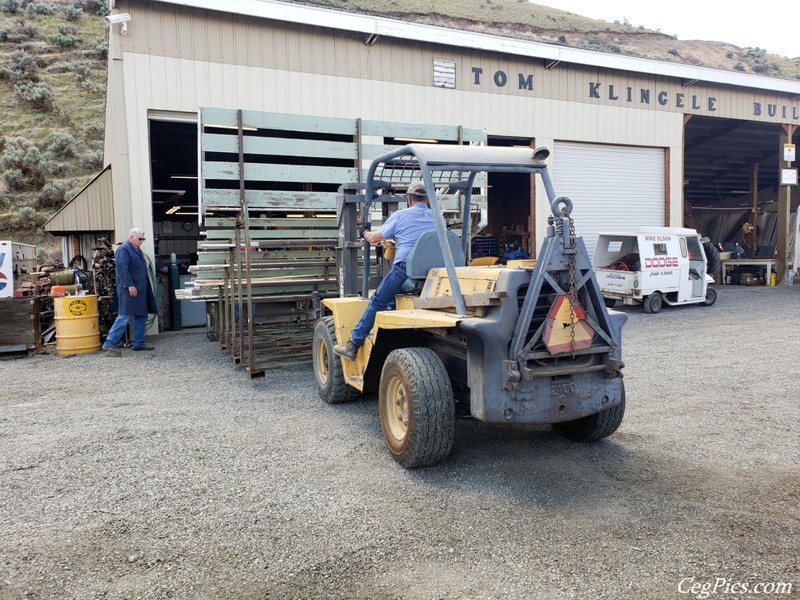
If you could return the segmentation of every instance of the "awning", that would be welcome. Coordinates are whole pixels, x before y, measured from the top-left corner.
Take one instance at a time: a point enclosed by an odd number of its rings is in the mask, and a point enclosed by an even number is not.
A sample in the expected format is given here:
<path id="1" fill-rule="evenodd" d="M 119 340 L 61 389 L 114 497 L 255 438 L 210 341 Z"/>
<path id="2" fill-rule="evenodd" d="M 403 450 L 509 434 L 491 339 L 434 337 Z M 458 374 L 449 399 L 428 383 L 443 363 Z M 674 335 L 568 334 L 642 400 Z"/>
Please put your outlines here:
<path id="1" fill-rule="evenodd" d="M 44 224 L 44 230 L 57 235 L 62 235 L 80 232 L 106 232 L 115 230 L 114 219 L 112 177 L 111 164 L 97 175 Z"/>

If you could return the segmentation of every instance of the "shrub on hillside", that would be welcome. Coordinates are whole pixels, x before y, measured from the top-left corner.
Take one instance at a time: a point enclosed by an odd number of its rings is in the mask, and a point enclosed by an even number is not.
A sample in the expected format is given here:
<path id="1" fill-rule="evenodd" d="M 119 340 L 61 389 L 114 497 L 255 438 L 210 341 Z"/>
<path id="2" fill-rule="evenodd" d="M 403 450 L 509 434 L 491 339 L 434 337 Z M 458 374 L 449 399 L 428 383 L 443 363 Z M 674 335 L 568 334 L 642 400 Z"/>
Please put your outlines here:
<path id="1" fill-rule="evenodd" d="M 108 41 L 104 38 L 99 38 L 89 43 L 89 48 L 94 52 L 97 57 L 102 60 L 106 60 L 108 55 Z"/>
<path id="2" fill-rule="evenodd" d="M 95 150 L 86 154 L 81 157 L 81 165 L 86 169 L 92 171 L 99 170 L 103 165 L 103 150 Z"/>
<path id="3" fill-rule="evenodd" d="M 38 188 L 44 183 L 45 165 L 41 152 L 31 141 L 23 137 L 10 137 L 5 140 L 5 145 L 0 160 L 0 169 L 9 170 L 19 170 L 24 178 L 24 183 Z"/>
<path id="4" fill-rule="evenodd" d="M 2 0 L 2 3 L 0 3 L 0 10 L 9 14 L 17 14 L 21 12 L 23 8 L 21 0 Z"/>
<path id="5" fill-rule="evenodd" d="M 73 6 L 82 9 L 85 13 L 101 16 L 105 16 L 109 14 L 108 3 L 104 0 L 73 0 Z"/>
<path id="6" fill-rule="evenodd" d="M 48 145 L 47 150 L 53 156 L 59 158 L 64 158 L 73 156 L 76 143 L 74 136 L 67 132 L 59 130 L 55 130 L 50 132 L 47 138 Z"/>
<path id="7" fill-rule="evenodd" d="M 9 169 L 3 172 L 3 178 L 8 186 L 8 188 L 15 191 L 24 189 L 26 182 L 25 176 L 21 170 L 15 168 L 13 169 Z"/>
<path id="8" fill-rule="evenodd" d="M 22 37 L 32 39 L 36 38 L 38 35 L 38 30 L 33 24 L 20 23 L 15 31 L 18 37 Z"/>
<path id="9" fill-rule="evenodd" d="M 99 119 L 94 119 L 85 126 L 84 132 L 88 138 L 99 140 L 102 142 L 105 128 L 103 120 Z"/>
<path id="10" fill-rule="evenodd" d="M 83 10 L 69 5 L 67 5 L 62 8 L 62 10 L 64 17 L 67 21 L 75 22 L 79 21 L 83 14 Z"/>
<path id="11" fill-rule="evenodd" d="M 11 69 L 15 79 L 26 79 L 34 81 L 38 79 L 39 66 L 37 57 L 23 50 L 16 50 L 10 55 Z"/>
<path id="12" fill-rule="evenodd" d="M 33 17 L 38 16 L 50 16 L 56 13 L 57 7 L 51 4 L 43 3 L 44 4 L 32 3 L 27 5 L 27 11 L 28 15 Z"/>
<path id="13" fill-rule="evenodd" d="M 66 49 L 73 48 L 78 45 L 79 41 L 77 37 L 77 31 L 74 26 L 64 25 L 59 25 L 58 32 L 50 36 L 49 40 L 60 47 Z"/>
<path id="14" fill-rule="evenodd" d="M 66 182 L 60 181 L 56 181 L 45 185 L 37 197 L 36 201 L 38 206 L 44 208 L 49 208 L 61 205 L 64 201 L 66 192 L 69 186 Z"/>
<path id="15" fill-rule="evenodd" d="M 26 103 L 34 109 L 41 111 L 47 111 L 51 109 L 53 105 L 52 100 L 52 91 L 49 85 L 44 82 L 38 82 L 22 81 L 14 85 L 14 93 L 17 98 Z"/>

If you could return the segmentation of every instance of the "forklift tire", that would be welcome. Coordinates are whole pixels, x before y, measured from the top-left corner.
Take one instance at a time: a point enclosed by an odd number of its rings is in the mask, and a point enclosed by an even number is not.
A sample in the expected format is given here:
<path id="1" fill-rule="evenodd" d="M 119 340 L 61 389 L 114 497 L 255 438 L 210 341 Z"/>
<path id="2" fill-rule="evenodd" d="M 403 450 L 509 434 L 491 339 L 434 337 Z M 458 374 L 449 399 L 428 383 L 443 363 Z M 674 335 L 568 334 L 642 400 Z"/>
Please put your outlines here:
<path id="1" fill-rule="evenodd" d="M 663 298 L 659 292 L 652 292 L 643 302 L 643 306 L 645 313 L 652 314 L 658 313 L 661 309 L 663 302 Z"/>
<path id="2" fill-rule="evenodd" d="M 319 396 L 324 401 L 329 404 L 338 404 L 353 401 L 360 395 L 359 391 L 345 383 L 341 357 L 334 354 L 333 347 L 336 343 L 334 318 L 330 315 L 319 320 L 315 326 L 313 342 L 313 368 Z"/>
<path id="3" fill-rule="evenodd" d="M 618 405 L 586 417 L 572 421 L 552 424 L 551 427 L 559 434 L 574 442 L 584 443 L 596 441 L 609 436 L 617 430 L 623 421 L 625 409 L 625 397 L 624 384 L 620 381 L 622 388 L 622 400 Z"/>
<path id="4" fill-rule="evenodd" d="M 455 406 L 453 393 L 448 374 L 441 360 L 434 351 L 427 348 L 405 348 L 392 351 L 387 358 L 382 369 L 379 388 L 379 410 L 381 426 L 389 449 L 394 459 L 407 469 L 429 466 L 439 463 L 449 455 L 453 444 L 455 432 Z"/>
<path id="5" fill-rule="evenodd" d="M 715 289 L 707 286 L 707 289 L 704 303 L 702 304 L 705 306 L 710 306 L 714 304 L 717 298 L 717 293 Z"/>

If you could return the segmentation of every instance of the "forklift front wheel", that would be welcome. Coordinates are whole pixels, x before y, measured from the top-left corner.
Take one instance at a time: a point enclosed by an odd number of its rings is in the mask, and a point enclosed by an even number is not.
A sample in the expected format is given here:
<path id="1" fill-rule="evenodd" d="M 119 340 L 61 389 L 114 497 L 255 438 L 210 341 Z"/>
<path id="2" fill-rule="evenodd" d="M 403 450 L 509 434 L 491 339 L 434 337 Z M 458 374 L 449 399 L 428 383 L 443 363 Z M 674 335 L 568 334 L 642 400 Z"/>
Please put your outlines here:
<path id="1" fill-rule="evenodd" d="M 645 313 L 652 314 L 658 313 L 661 309 L 663 302 L 663 298 L 659 292 L 652 292 L 643 302 L 643 306 Z"/>
<path id="2" fill-rule="evenodd" d="M 439 463 L 447 457 L 453 445 L 455 426 L 455 409 L 453 393 L 448 374 L 440 358 L 429 348 L 405 348 L 392 351 L 387 358 L 382 370 L 379 388 L 379 410 L 381 426 L 389 449 L 396 461 L 406 468 L 424 467 Z"/>
<path id="3" fill-rule="evenodd" d="M 717 293 L 715 289 L 708 287 L 706 293 L 704 304 L 706 306 L 710 306 L 714 304 L 717 298 Z"/>
<path id="4" fill-rule="evenodd" d="M 338 404 L 354 400 L 361 394 L 358 390 L 346 384 L 344 380 L 344 374 L 340 356 L 334 355 L 333 348 L 336 342 L 334 316 L 328 316 L 319 320 L 315 327 L 313 341 L 313 368 L 319 396 L 328 404 Z"/>

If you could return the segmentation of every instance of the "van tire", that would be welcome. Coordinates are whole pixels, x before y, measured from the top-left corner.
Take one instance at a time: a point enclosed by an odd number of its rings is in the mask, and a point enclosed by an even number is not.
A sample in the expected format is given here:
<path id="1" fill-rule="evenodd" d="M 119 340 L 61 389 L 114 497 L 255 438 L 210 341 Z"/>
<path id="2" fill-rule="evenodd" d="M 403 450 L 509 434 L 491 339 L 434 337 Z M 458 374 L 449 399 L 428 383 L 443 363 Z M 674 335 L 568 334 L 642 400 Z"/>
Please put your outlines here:
<path id="1" fill-rule="evenodd" d="M 455 402 L 449 376 L 443 363 L 436 353 L 428 348 L 405 348 L 392 351 L 384 362 L 379 385 L 379 411 L 381 427 L 388 447 L 394 459 L 406 468 L 426 467 L 439 463 L 447 457 L 452 449 L 455 433 Z"/>
<path id="2" fill-rule="evenodd" d="M 625 395 L 624 384 L 620 381 L 622 396 L 621 402 L 617 405 L 589 416 L 572 421 L 550 424 L 554 431 L 574 442 L 585 443 L 596 441 L 612 435 L 619 427 L 623 421 L 625 410 Z"/>
<path id="3" fill-rule="evenodd" d="M 617 299 L 611 298 L 604 298 L 604 303 L 607 308 L 613 308 L 617 303 Z"/>
<path id="4" fill-rule="evenodd" d="M 643 306 L 645 313 L 652 314 L 658 313 L 661 309 L 663 304 L 663 299 L 662 295 L 658 292 L 654 292 L 643 300 Z"/>
<path id="5" fill-rule="evenodd" d="M 333 347 L 336 342 L 334 316 L 320 318 L 314 329 L 313 346 L 313 369 L 319 395 L 322 400 L 328 404 L 338 404 L 353 401 L 360 395 L 360 391 L 345 383 L 342 359 L 333 353 Z"/>
<path id="6" fill-rule="evenodd" d="M 715 289 L 710 287 L 707 287 L 706 295 L 703 304 L 705 306 L 709 306 L 713 305 L 716 301 L 717 297 L 717 293 Z"/>

